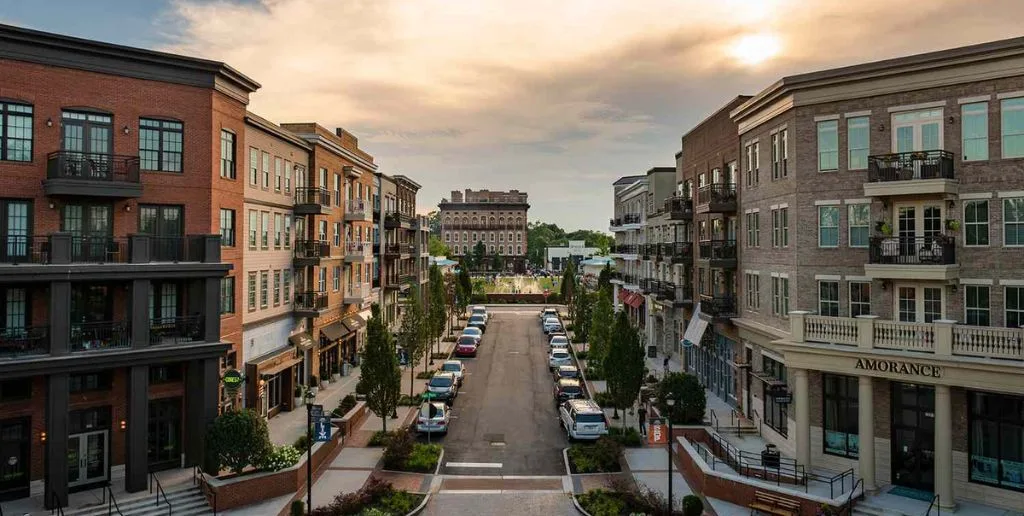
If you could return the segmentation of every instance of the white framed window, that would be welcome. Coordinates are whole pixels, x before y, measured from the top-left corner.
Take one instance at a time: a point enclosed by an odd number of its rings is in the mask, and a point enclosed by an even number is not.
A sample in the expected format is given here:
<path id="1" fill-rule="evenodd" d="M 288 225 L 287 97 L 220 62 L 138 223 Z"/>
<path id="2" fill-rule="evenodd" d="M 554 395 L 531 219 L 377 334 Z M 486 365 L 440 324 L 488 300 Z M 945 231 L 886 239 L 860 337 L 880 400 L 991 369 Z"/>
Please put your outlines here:
<path id="1" fill-rule="evenodd" d="M 1024 97 L 1004 99 L 1001 102 L 1001 158 L 1007 158 L 1024 157 Z"/>
<path id="2" fill-rule="evenodd" d="M 818 281 L 818 311 L 820 315 L 834 317 L 838 317 L 840 308 L 839 295 L 839 281 Z"/>
<path id="3" fill-rule="evenodd" d="M 773 275 L 772 280 L 772 311 L 773 315 L 784 317 L 788 317 L 789 307 L 789 279 Z"/>
<path id="4" fill-rule="evenodd" d="M 268 304 L 268 293 L 269 271 L 260 271 L 260 283 L 259 287 L 260 297 L 260 308 L 267 308 Z"/>
<path id="5" fill-rule="evenodd" d="M 444 233 L 445 242 L 449 242 L 451 237 L 451 234 L 447 232 Z"/>
<path id="6" fill-rule="evenodd" d="M 962 161 L 972 161 L 987 160 L 989 152 L 988 147 L 988 102 L 980 102 L 961 105 L 962 157 Z"/>
<path id="7" fill-rule="evenodd" d="M 771 210 L 772 222 L 772 247 L 776 248 L 781 247 L 781 225 L 780 210 L 776 209 Z"/>
<path id="8" fill-rule="evenodd" d="M 320 267 L 318 271 L 318 292 L 326 292 L 327 284 L 327 267 Z"/>
<path id="9" fill-rule="evenodd" d="M 1008 198 L 1003 199 L 1003 220 L 1004 246 L 1009 247 L 1015 247 L 1024 246 L 1024 197 Z"/>
<path id="10" fill-rule="evenodd" d="M 754 144 L 748 144 L 745 148 L 745 168 L 746 186 L 754 186 L 759 183 L 759 172 L 756 167 L 755 146 Z"/>
<path id="11" fill-rule="evenodd" d="M 272 294 L 274 306 L 279 306 L 281 301 L 280 294 L 281 296 L 281 271 L 276 269 L 273 273 L 273 294 Z"/>
<path id="12" fill-rule="evenodd" d="M 1005 320 L 1007 328 L 1024 327 L 1024 287 L 1016 286 L 1007 286 L 1005 289 Z"/>
<path id="13" fill-rule="evenodd" d="M 836 248 L 839 244 L 839 210 L 838 206 L 819 206 L 818 212 L 819 240 L 818 247 L 827 248 Z"/>
<path id="14" fill-rule="evenodd" d="M 867 169 L 868 165 L 869 146 L 869 136 L 870 122 L 867 116 L 853 117 L 847 119 L 848 155 L 848 170 L 858 170 Z"/>
<path id="15" fill-rule="evenodd" d="M 261 214 L 261 249 L 269 249 L 269 236 L 270 214 L 269 212 L 263 211 Z"/>
<path id="16" fill-rule="evenodd" d="M 279 249 L 281 248 L 283 233 L 283 215 L 279 213 L 274 213 L 274 248 Z"/>
<path id="17" fill-rule="evenodd" d="M 285 214 L 284 219 L 284 249 L 291 249 L 292 233 L 292 215 Z"/>
<path id="18" fill-rule="evenodd" d="M 780 141 L 782 158 L 781 171 L 781 177 L 786 178 L 788 175 L 788 129 L 782 129 L 780 132 Z"/>
<path id="19" fill-rule="evenodd" d="M 989 200 L 968 200 L 964 202 L 964 242 L 965 246 L 989 246 Z"/>
<path id="20" fill-rule="evenodd" d="M 988 326 L 991 324 L 990 313 L 990 290 L 988 286 L 982 285 L 967 285 L 964 292 L 965 308 L 965 321 L 967 325 L 982 326 Z"/>
<path id="21" fill-rule="evenodd" d="M 848 206 L 849 246 L 855 248 L 866 248 L 869 246 L 870 224 L 870 204 L 853 204 Z"/>
<path id="22" fill-rule="evenodd" d="M 760 145 L 758 141 L 753 144 L 753 149 L 754 175 L 754 182 L 755 184 L 759 183 L 760 154 Z"/>
<path id="23" fill-rule="evenodd" d="M 339 222 L 335 222 L 333 225 L 333 245 L 336 247 L 340 247 L 342 244 L 342 224 Z"/>
<path id="24" fill-rule="evenodd" d="M 336 292 L 340 290 L 342 269 L 341 266 L 334 266 L 333 271 L 332 285 L 332 289 Z"/>
<path id="25" fill-rule="evenodd" d="M 781 176 L 781 157 L 780 146 L 781 136 L 779 133 L 771 134 L 770 155 L 771 159 L 772 177 L 773 180 L 778 180 Z"/>
<path id="26" fill-rule="evenodd" d="M 760 278 L 759 274 L 745 273 L 746 295 L 746 305 L 748 310 L 755 311 L 759 310 L 760 306 Z"/>
<path id="27" fill-rule="evenodd" d="M 759 247 L 759 211 L 745 214 L 746 219 L 747 239 L 747 247 Z"/>
<path id="28" fill-rule="evenodd" d="M 291 162 L 285 159 L 284 166 L 284 193 L 290 193 L 291 191 L 292 182 L 293 166 Z"/>
<path id="29" fill-rule="evenodd" d="M 522 253 L 522 247 L 521 245 L 517 245 L 516 248 L 516 253 L 517 255 L 521 255 Z"/>
<path id="30" fill-rule="evenodd" d="M 849 291 L 849 295 L 850 317 L 856 317 L 860 315 L 870 315 L 871 309 L 871 286 L 870 282 L 860 282 L 852 281 L 848 283 Z"/>
<path id="31" fill-rule="evenodd" d="M 291 284 L 292 272 L 289 268 L 282 271 L 282 280 L 283 300 L 283 304 L 288 305 L 291 301 Z"/>
<path id="32" fill-rule="evenodd" d="M 817 126 L 818 166 L 818 172 L 833 171 L 838 169 L 838 120 L 818 121 Z"/>
<path id="33" fill-rule="evenodd" d="M 789 240 L 788 238 L 789 234 L 788 217 L 788 208 L 779 208 L 779 213 L 781 233 L 780 243 L 781 247 L 788 247 Z"/>

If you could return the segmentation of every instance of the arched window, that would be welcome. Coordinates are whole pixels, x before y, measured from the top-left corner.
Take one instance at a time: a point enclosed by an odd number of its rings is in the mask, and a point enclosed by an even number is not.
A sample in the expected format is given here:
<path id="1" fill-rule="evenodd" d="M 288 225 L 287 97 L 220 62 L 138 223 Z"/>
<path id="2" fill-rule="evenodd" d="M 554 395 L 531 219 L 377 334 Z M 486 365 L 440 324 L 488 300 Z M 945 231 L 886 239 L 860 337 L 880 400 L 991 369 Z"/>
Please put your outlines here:
<path id="1" fill-rule="evenodd" d="M 523 238 L 523 232 L 522 234 L 521 232 L 517 234 L 517 240 L 518 242 L 522 242 Z"/>
<path id="2" fill-rule="evenodd" d="M 489 221 L 489 225 L 493 227 L 496 223 L 496 219 L 494 216 L 490 216 Z"/>
<path id="3" fill-rule="evenodd" d="M 522 253 L 522 247 L 521 245 L 517 245 L 517 250 L 516 254 L 519 255 L 523 254 Z"/>
<path id="4" fill-rule="evenodd" d="M 464 242 L 468 242 L 468 234 L 467 232 L 463 232 L 462 237 L 462 241 Z"/>
<path id="5" fill-rule="evenodd" d="M 494 232 L 491 232 L 490 235 L 490 240 L 492 243 L 496 241 L 495 240 L 496 237 Z"/>
<path id="6" fill-rule="evenodd" d="M 450 241 L 451 234 L 447 232 L 445 232 L 445 241 L 448 242 Z"/>
<path id="7" fill-rule="evenodd" d="M 478 219 L 475 215 L 473 218 L 472 216 L 472 223 L 473 225 L 477 225 L 478 223 Z"/>
<path id="8" fill-rule="evenodd" d="M 494 245 L 490 245 L 489 248 L 489 253 L 493 254 L 495 251 L 495 247 Z"/>
<path id="9" fill-rule="evenodd" d="M 446 216 L 443 221 L 443 225 L 445 226 L 449 226 L 450 224 L 450 218 Z"/>
<path id="10" fill-rule="evenodd" d="M 522 224 L 522 218 L 517 217 L 515 223 L 517 228 L 521 228 Z"/>
<path id="11" fill-rule="evenodd" d="M 469 223 L 469 219 L 467 216 L 463 216 L 462 218 L 462 222 L 463 224 L 467 224 Z"/>
<path id="12" fill-rule="evenodd" d="M 472 235 L 472 241 L 474 242 L 478 240 L 477 236 L 478 236 L 476 232 L 475 231 Z"/>
<path id="13" fill-rule="evenodd" d="M 498 235 L 498 239 L 500 242 L 504 242 L 504 233 L 499 233 Z"/>
<path id="14" fill-rule="evenodd" d="M 462 254 L 465 255 L 467 254 L 467 249 L 469 248 L 465 245 L 463 245 L 462 248 Z"/>
<path id="15" fill-rule="evenodd" d="M 504 245 L 499 245 L 499 254 L 504 254 Z"/>
<path id="16" fill-rule="evenodd" d="M 508 242 L 513 242 L 513 233 L 509 232 L 511 233 L 508 233 Z"/>

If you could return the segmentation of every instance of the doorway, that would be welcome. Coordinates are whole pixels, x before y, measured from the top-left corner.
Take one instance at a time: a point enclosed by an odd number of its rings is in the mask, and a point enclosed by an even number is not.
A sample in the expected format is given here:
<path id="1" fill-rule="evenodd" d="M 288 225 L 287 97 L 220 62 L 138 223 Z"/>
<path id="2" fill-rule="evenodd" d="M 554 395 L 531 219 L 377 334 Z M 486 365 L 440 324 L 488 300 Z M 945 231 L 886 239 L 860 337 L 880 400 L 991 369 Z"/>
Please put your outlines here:
<path id="1" fill-rule="evenodd" d="M 149 401 L 148 442 L 148 462 L 150 471 L 157 471 L 181 467 L 181 413 L 182 399 L 178 397 L 162 399 Z"/>
<path id="2" fill-rule="evenodd" d="M 930 492 L 934 490 L 934 388 L 930 386 L 892 382 L 892 425 L 891 434 L 892 481 L 894 485 Z"/>
<path id="3" fill-rule="evenodd" d="M 900 322 L 913 322 L 930 323 L 936 320 L 942 319 L 945 311 L 945 298 L 944 289 L 940 286 L 902 285 L 897 284 L 895 295 L 895 311 Z"/>
<path id="4" fill-rule="evenodd" d="M 69 488 L 106 481 L 108 477 L 109 437 L 109 430 L 100 430 L 70 435 L 68 439 L 68 484 Z"/>
<path id="5" fill-rule="evenodd" d="M 30 468 L 30 443 L 31 427 L 29 418 L 25 417 L 0 421 L 0 501 L 12 500 L 29 496 Z"/>
<path id="6" fill-rule="evenodd" d="M 62 151 L 70 151 L 72 157 L 65 166 L 66 173 L 79 177 L 106 179 L 111 179 L 113 171 L 110 165 L 110 157 L 112 150 L 112 116 L 104 114 L 69 111 L 63 111 L 62 116 Z"/>

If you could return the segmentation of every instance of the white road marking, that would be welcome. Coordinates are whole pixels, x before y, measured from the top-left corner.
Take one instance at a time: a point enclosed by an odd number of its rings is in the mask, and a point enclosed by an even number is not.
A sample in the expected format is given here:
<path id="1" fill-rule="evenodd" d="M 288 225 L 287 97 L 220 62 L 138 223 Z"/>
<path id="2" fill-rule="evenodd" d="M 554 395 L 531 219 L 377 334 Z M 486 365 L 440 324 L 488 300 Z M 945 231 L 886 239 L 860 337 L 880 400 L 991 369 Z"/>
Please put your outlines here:
<path id="1" fill-rule="evenodd" d="M 445 467 L 464 468 L 488 468 L 499 469 L 503 467 L 503 463 L 489 463 L 467 462 L 447 462 Z"/>

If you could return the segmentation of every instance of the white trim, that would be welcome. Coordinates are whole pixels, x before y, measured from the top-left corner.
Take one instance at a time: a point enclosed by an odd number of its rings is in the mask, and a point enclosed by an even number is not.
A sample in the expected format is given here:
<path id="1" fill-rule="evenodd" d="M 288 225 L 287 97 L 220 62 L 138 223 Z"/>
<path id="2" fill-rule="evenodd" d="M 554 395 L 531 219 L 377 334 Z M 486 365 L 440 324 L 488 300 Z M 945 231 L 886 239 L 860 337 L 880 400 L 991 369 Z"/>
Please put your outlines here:
<path id="1" fill-rule="evenodd" d="M 747 209 L 743 212 L 746 214 L 759 213 L 760 209 L 758 208 L 750 208 L 752 209 Z"/>
<path id="2" fill-rule="evenodd" d="M 872 110 L 864 110 L 860 111 L 850 112 L 843 114 L 843 118 L 850 118 L 868 116 L 872 115 Z"/>
<path id="3" fill-rule="evenodd" d="M 759 138 L 755 138 L 744 142 L 743 146 L 745 147 L 759 143 Z"/>
<path id="4" fill-rule="evenodd" d="M 778 209 L 788 209 L 788 203 L 783 203 L 778 205 Z M 1023 193 L 1022 195 L 1024 195 Z"/>
<path id="5" fill-rule="evenodd" d="M 958 98 L 958 104 L 967 104 L 981 102 L 986 102 L 991 100 L 992 96 L 991 94 L 981 95 L 968 97 Z"/>
<path id="6" fill-rule="evenodd" d="M 962 285 L 994 285 L 994 279 L 977 279 L 962 278 L 958 281 Z"/>
<path id="7" fill-rule="evenodd" d="M 843 278 L 847 281 L 854 282 L 871 282 L 872 280 L 870 277 L 864 276 L 847 275 Z"/>
<path id="8" fill-rule="evenodd" d="M 771 359 L 784 365 L 785 363 L 783 356 L 776 353 L 764 347 L 761 347 L 762 356 L 767 356 Z"/>
<path id="9" fill-rule="evenodd" d="M 817 281 L 841 281 L 842 279 L 841 275 L 834 275 L 818 274 L 813 278 Z"/>
<path id="10" fill-rule="evenodd" d="M 1013 98 L 1024 97 L 1024 90 L 1015 91 L 999 93 L 995 97 L 1000 100 L 1009 98 Z"/>
<path id="11" fill-rule="evenodd" d="M 977 200 L 990 199 L 994 196 L 992 192 L 979 192 L 975 193 L 959 193 L 959 200 Z"/>
<path id="12" fill-rule="evenodd" d="M 777 204 L 775 204 L 770 206 L 770 210 L 775 210 L 779 209 L 779 205 Z"/>
<path id="13" fill-rule="evenodd" d="M 789 277 L 788 273 L 778 273 L 778 277 L 785 279 L 789 279 Z"/>
<path id="14" fill-rule="evenodd" d="M 771 274 L 770 272 L 770 276 L 774 278 L 776 277 L 780 277 L 780 273 L 776 272 L 772 272 Z"/>
<path id="15" fill-rule="evenodd" d="M 744 274 L 755 275 L 760 275 L 760 271 L 754 270 L 744 270 Z"/>
<path id="16" fill-rule="evenodd" d="M 776 127 L 771 130 L 770 131 L 769 135 L 774 135 L 788 129 L 787 125 L 785 124 L 780 126 Z"/>
<path id="17" fill-rule="evenodd" d="M 857 199 L 847 199 L 843 200 L 844 203 L 849 205 L 870 204 L 872 203 L 872 199 L 868 198 L 859 198 Z"/>
<path id="18" fill-rule="evenodd" d="M 939 101 L 937 101 L 915 104 L 889 107 L 888 110 L 889 113 L 927 109 L 939 107 L 944 107 L 947 103 L 944 99 Z"/>
<path id="19" fill-rule="evenodd" d="M 841 200 L 837 199 L 831 200 L 818 200 L 814 201 L 814 206 L 833 206 L 841 204 Z"/>
<path id="20" fill-rule="evenodd" d="M 1002 286 L 1024 286 L 1024 279 L 1001 279 L 998 283 Z"/>
<path id="21" fill-rule="evenodd" d="M 997 192 L 997 196 L 1000 198 L 1009 198 L 1024 197 L 1024 190 L 1020 191 L 1005 191 Z"/>
<path id="22" fill-rule="evenodd" d="M 840 114 L 832 114 L 828 115 L 820 115 L 814 117 L 814 121 L 817 122 L 836 120 L 840 118 Z"/>

